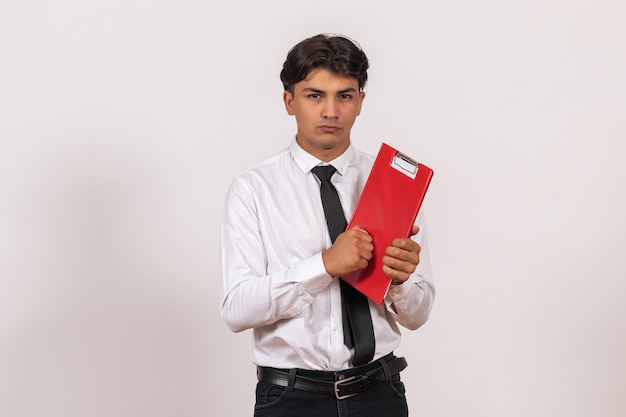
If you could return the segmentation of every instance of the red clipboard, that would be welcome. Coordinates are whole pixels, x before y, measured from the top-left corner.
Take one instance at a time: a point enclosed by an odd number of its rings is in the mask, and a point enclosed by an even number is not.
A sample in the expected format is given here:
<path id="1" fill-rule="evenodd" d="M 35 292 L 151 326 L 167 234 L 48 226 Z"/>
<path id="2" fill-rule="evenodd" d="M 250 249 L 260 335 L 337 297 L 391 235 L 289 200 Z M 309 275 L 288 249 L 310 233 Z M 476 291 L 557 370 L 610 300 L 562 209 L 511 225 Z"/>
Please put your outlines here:
<path id="1" fill-rule="evenodd" d="M 351 219 L 347 228 L 358 225 L 368 231 L 373 238 L 373 256 L 366 269 L 340 277 L 381 306 L 392 281 L 382 271 L 382 258 L 385 254 L 385 250 L 395 238 L 409 236 L 433 175 L 433 170 L 398 151 L 385 143 L 382 144 Z"/>

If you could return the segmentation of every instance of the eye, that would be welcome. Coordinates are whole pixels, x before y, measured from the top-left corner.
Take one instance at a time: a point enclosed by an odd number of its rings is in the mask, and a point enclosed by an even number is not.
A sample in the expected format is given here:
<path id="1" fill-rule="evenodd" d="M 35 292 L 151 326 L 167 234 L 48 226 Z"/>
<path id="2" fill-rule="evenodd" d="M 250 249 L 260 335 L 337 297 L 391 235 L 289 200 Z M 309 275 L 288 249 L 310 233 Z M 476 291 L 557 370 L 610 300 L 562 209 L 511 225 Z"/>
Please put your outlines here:
<path id="1" fill-rule="evenodd" d="M 354 97 L 350 94 L 346 94 L 348 93 L 339 95 L 339 99 L 342 100 L 349 100 L 353 98 Z"/>
<path id="2" fill-rule="evenodd" d="M 310 93 L 307 97 L 311 99 L 317 99 L 321 98 L 321 94 L 317 93 Z"/>

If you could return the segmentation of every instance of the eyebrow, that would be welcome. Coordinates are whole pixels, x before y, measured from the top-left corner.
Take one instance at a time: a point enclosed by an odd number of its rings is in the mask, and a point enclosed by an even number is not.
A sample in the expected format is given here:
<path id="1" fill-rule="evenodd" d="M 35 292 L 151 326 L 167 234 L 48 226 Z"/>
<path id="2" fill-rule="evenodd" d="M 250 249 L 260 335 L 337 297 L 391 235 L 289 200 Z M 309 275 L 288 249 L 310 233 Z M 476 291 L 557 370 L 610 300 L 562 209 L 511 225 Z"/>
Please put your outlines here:
<path id="1" fill-rule="evenodd" d="M 310 87 L 308 87 L 303 89 L 304 92 L 310 92 L 320 94 L 326 94 L 326 92 L 322 90 Z M 356 88 L 350 87 L 343 90 L 338 91 L 337 94 L 343 94 L 352 92 L 356 92 Z"/>

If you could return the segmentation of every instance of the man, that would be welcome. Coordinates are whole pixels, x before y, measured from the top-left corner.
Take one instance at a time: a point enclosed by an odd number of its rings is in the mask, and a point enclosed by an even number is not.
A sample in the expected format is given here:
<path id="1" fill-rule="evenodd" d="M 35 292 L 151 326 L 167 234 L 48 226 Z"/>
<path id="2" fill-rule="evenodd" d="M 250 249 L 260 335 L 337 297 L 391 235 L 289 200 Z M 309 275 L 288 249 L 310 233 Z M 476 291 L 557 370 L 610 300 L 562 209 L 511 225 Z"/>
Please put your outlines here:
<path id="1" fill-rule="evenodd" d="M 392 353 L 400 344 L 400 326 L 415 330 L 427 320 L 435 296 L 428 256 L 423 217 L 419 215 L 410 238 L 397 238 L 386 250 L 382 268 L 393 282 L 382 306 L 371 302 L 338 277 L 367 267 L 375 243 L 366 230 L 358 226 L 345 231 L 332 229 L 330 197 L 339 209 L 340 223 L 350 218 L 375 159 L 358 150 L 351 143 L 350 132 L 363 104 L 369 64 L 366 55 L 353 41 L 341 36 L 317 35 L 302 41 L 289 51 L 281 73 L 284 88 L 283 99 L 287 113 L 295 117 L 298 132 L 289 147 L 236 177 L 231 184 L 224 206 L 220 262 L 222 300 L 221 313 L 229 328 L 236 332 L 253 329 L 255 362 L 259 379 L 256 391 L 255 416 L 408 416 L 404 388 L 399 373 L 406 365 L 404 358 L 398 358 Z M 355 314 L 354 303 L 364 306 Z"/>

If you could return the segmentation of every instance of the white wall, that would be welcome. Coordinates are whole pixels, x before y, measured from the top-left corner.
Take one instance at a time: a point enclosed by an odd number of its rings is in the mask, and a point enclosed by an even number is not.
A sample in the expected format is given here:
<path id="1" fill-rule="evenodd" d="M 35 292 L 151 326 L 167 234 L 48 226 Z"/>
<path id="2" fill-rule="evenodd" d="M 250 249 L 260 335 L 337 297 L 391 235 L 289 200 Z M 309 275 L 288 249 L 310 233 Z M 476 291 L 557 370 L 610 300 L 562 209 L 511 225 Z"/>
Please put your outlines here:
<path id="1" fill-rule="evenodd" d="M 411 364 L 404 374 L 413 415 L 621 417 L 626 410 L 625 386 L 626 200 L 626 57 L 625 2 L 605 0 L 500 2 L 496 0 L 421 2 L 387 1 L 370 7 L 361 1 L 302 3 L 272 0 L 235 2 L 118 0 L 60 0 L 53 2 L 28 0 L 0 5 L 0 414 L 4 417 L 145 417 L 252 415 L 254 382 L 249 333 L 231 334 L 219 318 L 215 276 L 220 210 L 226 189 L 233 175 L 289 144 L 296 127 L 283 110 L 278 73 L 288 48 L 303 38 L 321 32 L 340 32 L 357 39 L 369 55 L 371 67 L 367 101 L 352 138 L 360 148 L 375 153 L 382 139 L 436 169 L 426 203 L 438 297 L 430 321 L 417 332 L 406 332 L 401 350 Z"/>

